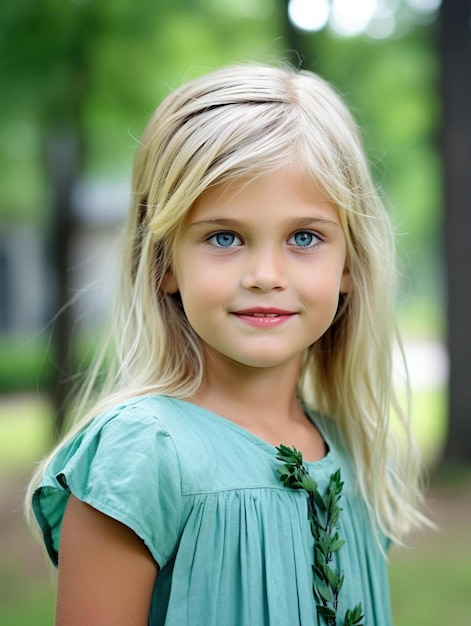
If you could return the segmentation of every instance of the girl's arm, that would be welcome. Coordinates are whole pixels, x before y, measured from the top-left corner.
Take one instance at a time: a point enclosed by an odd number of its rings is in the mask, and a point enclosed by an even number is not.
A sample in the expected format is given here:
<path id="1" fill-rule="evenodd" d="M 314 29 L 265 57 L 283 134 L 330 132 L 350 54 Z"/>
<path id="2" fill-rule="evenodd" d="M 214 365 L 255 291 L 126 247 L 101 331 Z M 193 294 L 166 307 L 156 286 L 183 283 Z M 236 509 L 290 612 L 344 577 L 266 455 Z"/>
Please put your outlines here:
<path id="1" fill-rule="evenodd" d="M 65 512 L 61 531 L 56 614 L 56 626 L 135 626 L 147 626 L 152 591 L 159 568 L 146 546 L 131 529 L 70 495 Z"/>

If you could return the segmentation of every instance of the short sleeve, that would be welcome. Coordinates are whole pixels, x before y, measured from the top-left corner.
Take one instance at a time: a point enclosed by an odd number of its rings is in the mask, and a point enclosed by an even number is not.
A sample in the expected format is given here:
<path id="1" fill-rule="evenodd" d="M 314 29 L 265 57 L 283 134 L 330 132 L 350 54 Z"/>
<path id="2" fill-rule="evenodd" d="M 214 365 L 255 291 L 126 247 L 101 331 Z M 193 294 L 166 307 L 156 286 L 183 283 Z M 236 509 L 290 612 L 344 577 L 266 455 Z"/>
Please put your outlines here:
<path id="1" fill-rule="evenodd" d="M 44 536 L 46 547 L 51 560 L 57 565 L 61 524 L 68 498 L 71 494 L 103 513 L 119 521 L 131 529 L 142 539 L 161 568 L 169 561 L 176 550 L 181 525 L 182 507 L 180 470 L 177 456 L 171 436 L 159 419 L 137 405 L 108 412 L 98 417 L 73 439 L 59 450 L 48 466 L 42 482 L 33 496 L 33 509 Z"/>

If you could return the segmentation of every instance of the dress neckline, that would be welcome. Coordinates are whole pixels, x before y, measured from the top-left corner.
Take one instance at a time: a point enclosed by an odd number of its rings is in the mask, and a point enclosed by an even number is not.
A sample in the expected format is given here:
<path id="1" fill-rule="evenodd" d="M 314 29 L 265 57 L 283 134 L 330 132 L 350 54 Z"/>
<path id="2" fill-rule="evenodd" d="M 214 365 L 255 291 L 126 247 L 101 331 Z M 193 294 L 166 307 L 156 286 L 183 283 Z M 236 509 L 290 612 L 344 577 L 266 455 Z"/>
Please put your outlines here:
<path id="1" fill-rule="evenodd" d="M 226 427 L 240 435 L 275 458 L 277 454 L 276 447 L 248 430 L 220 414 L 200 406 L 187 400 L 166 396 L 174 403 L 184 405 L 200 415 L 218 423 L 223 426 Z M 332 444 L 324 429 L 314 417 L 313 412 L 309 410 L 303 405 L 304 413 L 319 432 L 325 444 L 327 451 L 323 457 L 316 461 L 303 460 L 306 466 L 319 469 L 324 465 L 331 465 L 333 456 L 333 449 Z M 285 442 L 281 441 L 280 444 L 290 446 L 289 442 Z"/>

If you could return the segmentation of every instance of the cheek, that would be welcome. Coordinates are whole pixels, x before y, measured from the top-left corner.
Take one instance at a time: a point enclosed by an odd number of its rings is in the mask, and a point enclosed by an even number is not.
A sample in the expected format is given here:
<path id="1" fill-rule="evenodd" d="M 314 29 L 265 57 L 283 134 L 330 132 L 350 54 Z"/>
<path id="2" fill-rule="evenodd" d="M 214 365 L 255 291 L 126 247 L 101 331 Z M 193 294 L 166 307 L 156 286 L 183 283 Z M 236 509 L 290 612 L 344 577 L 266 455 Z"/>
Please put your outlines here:
<path id="1" fill-rule="evenodd" d="M 344 274 L 337 266 L 331 267 L 327 266 L 322 268 L 310 275 L 308 280 L 305 283 L 305 293 L 309 299 L 318 299 L 333 300 L 338 299 L 344 285 Z"/>
<path id="2" fill-rule="evenodd" d="M 226 264 L 211 264 L 194 262 L 189 258 L 188 263 L 191 271 L 186 271 L 179 279 L 180 290 L 199 295 L 200 299 L 204 299 L 209 301 L 218 300 L 220 295 L 228 291 L 234 284 L 234 276 L 230 267 Z"/>
<path id="3" fill-rule="evenodd" d="M 201 315 L 209 312 L 226 300 L 227 280 L 225 281 L 223 276 L 213 272 L 196 271 L 195 273 L 179 281 L 180 294 L 187 317 L 191 318 L 193 314 Z"/>

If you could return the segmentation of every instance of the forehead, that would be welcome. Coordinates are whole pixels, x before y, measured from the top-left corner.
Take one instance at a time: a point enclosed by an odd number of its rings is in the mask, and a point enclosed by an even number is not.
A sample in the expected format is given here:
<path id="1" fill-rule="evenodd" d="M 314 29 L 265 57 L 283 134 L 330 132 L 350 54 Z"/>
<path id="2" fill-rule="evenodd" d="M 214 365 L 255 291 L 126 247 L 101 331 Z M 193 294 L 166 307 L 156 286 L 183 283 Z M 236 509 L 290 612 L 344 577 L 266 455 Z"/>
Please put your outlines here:
<path id="1" fill-rule="evenodd" d="M 313 178 L 289 166 L 285 166 L 270 172 L 243 177 L 236 180 L 217 184 L 204 191 L 193 204 L 187 217 L 187 223 L 204 216 L 209 218 L 224 214 L 226 216 L 242 214 L 246 213 L 250 215 L 253 211 L 269 211 L 285 212 L 287 217 L 293 215 L 309 217 L 313 212 L 323 213 L 330 218 L 338 218 L 338 209 L 320 190 Z"/>

